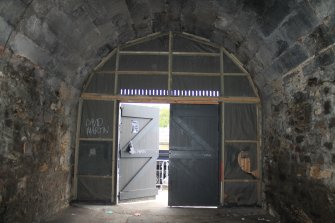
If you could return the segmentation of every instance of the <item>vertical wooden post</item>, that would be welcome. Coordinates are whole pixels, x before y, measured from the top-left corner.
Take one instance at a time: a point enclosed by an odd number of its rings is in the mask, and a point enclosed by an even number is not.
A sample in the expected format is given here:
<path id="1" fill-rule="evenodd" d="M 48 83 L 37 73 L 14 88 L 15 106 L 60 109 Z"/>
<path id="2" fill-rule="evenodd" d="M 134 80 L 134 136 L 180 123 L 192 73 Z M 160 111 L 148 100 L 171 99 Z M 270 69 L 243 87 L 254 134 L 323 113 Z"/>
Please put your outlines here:
<path id="1" fill-rule="evenodd" d="M 225 136 L 224 125 L 224 102 L 221 102 L 221 146 L 220 150 L 221 154 L 220 167 L 220 205 L 223 206 L 224 204 L 224 159 Z M 224 48 L 220 47 L 220 75 L 221 93 L 221 97 L 224 97 L 224 72 L 223 53 L 223 49 Z"/>
<path id="2" fill-rule="evenodd" d="M 112 202 L 118 203 L 117 202 L 117 192 L 118 194 L 117 188 L 118 180 L 115 181 L 116 178 L 117 180 L 117 171 L 115 168 L 115 162 L 118 162 L 115 160 L 117 160 L 115 156 L 116 152 L 116 149 L 118 149 L 116 139 L 116 129 L 118 129 L 118 125 L 116 122 L 116 114 L 117 104 L 117 100 L 113 100 L 114 105 L 113 106 L 113 135 L 112 158 L 112 193 L 111 198 Z M 117 95 L 118 93 L 118 72 L 119 68 L 120 52 L 120 47 L 117 47 L 116 54 L 115 71 L 114 95 Z"/>
<path id="3" fill-rule="evenodd" d="M 79 147 L 80 139 L 80 135 L 81 121 L 82 109 L 83 99 L 81 98 L 80 97 L 79 102 L 77 116 L 77 123 L 76 136 L 75 151 L 75 155 L 74 172 L 74 177 L 73 192 L 73 196 L 76 200 L 77 198 L 77 191 L 78 181 L 77 177 L 78 167 Z"/>
<path id="4" fill-rule="evenodd" d="M 111 201 L 117 203 L 116 196 L 117 198 L 117 193 L 116 186 L 117 184 L 115 180 L 117 176 L 116 177 L 117 173 L 116 168 L 115 168 L 117 160 L 116 155 L 116 151 L 118 148 L 118 142 L 117 137 L 118 125 L 116 115 L 117 117 L 118 111 L 117 113 L 118 105 L 118 104 L 116 100 L 114 100 L 113 103 L 113 133 L 112 138 L 113 136 L 112 157 L 112 192 Z"/>
<path id="5" fill-rule="evenodd" d="M 256 106 L 257 118 L 257 156 L 258 174 L 258 182 L 257 186 L 258 204 L 261 204 L 262 196 L 261 198 L 262 186 L 262 163 L 261 154 L 262 156 L 261 149 L 261 140 L 262 136 L 261 129 L 261 105 L 259 102 Z"/>
<path id="6" fill-rule="evenodd" d="M 120 51 L 119 47 L 117 47 L 116 56 L 115 72 L 115 76 L 114 91 L 114 95 L 117 95 L 118 87 L 118 77 L 119 63 Z"/>
<path id="7" fill-rule="evenodd" d="M 171 31 L 169 33 L 169 48 L 168 65 L 168 95 L 171 95 L 172 85 L 172 69 L 173 57 L 172 53 L 173 43 L 173 35 Z"/>

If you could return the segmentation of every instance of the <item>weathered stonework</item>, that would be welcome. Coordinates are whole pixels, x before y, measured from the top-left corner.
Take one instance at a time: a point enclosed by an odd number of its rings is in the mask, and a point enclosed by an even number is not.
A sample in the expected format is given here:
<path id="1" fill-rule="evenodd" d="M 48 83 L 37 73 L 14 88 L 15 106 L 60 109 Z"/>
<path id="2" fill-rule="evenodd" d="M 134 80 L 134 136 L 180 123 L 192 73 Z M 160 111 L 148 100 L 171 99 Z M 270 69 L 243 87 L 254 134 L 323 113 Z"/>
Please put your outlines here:
<path id="1" fill-rule="evenodd" d="M 0 5 L 0 101 L 0 204 L 0 220 L 11 222 L 25 218 L 35 222 L 66 205 L 70 196 L 70 178 L 73 161 L 70 157 L 73 152 L 76 105 L 81 87 L 91 70 L 116 46 L 130 40 L 158 31 L 183 31 L 204 37 L 223 46 L 240 60 L 251 74 L 261 93 L 263 112 L 263 151 L 266 203 L 280 214 L 285 222 L 332 222 L 334 210 L 334 179 L 335 145 L 334 84 L 335 0 L 215 0 L 206 2 L 197 0 L 120 0 L 116 1 L 106 0 L 71 0 L 61 1 L 39 0 L 1 0 Z M 2 52 L 5 45 L 6 53 Z"/>
<path id="2" fill-rule="evenodd" d="M 266 176 L 266 195 L 267 199 L 287 222 L 331 222 L 335 217 L 335 164 L 334 159 L 335 151 L 333 146 L 335 142 L 335 130 L 331 123 L 335 116 L 335 85 L 334 64 L 324 65 L 320 63 L 320 57 L 327 55 L 335 59 L 335 52 L 333 48 L 316 57 L 296 71 L 288 74 L 281 79 L 281 87 L 273 97 L 270 115 L 264 119 L 265 126 L 264 139 L 264 145 Z M 315 67 L 310 70 L 310 66 Z"/>
<path id="3" fill-rule="evenodd" d="M 75 116 L 72 100 L 77 96 L 77 92 L 62 83 L 58 87 L 55 81 L 48 83 L 45 72 L 24 58 L 12 54 L 7 51 L 1 53 L 0 60 L 0 87 L 1 91 L 0 104 L 0 161 L 1 165 L 0 172 L 0 222 L 33 222 L 41 219 L 68 205 L 71 175 L 71 165 L 70 160 L 73 149 L 74 140 L 69 136 L 73 135 L 73 120 Z"/>

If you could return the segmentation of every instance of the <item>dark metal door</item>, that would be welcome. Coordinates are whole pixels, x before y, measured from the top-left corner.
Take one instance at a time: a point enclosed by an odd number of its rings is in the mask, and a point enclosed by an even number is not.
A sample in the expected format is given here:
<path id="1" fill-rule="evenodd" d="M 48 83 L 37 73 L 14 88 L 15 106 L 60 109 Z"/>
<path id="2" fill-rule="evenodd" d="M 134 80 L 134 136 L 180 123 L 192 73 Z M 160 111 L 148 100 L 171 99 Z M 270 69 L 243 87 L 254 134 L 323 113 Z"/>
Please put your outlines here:
<path id="1" fill-rule="evenodd" d="M 159 109 L 157 108 L 131 105 L 122 105 L 121 110 L 120 139 L 119 154 L 119 199 L 123 200 L 154 196 L 157 195 L 156 182 L 156 161 L 158 156 L 159 144 Z"/>
<path id="2" fill-rule="evenodd" d="M 217 206 L 219 203 L 219 174 L 218 170 L 219 162 L 219 107 L 216 105 L 171 105 L 170 110 L 170 143 L 169 188 L 169 206 Z"/>

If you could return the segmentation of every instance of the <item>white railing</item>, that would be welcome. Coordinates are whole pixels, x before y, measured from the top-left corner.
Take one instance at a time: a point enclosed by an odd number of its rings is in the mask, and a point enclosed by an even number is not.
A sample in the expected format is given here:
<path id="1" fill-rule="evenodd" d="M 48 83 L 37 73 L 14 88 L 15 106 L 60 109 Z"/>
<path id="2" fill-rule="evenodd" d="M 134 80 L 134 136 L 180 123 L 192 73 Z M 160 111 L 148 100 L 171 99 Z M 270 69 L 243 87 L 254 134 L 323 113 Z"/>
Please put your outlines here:
<path id="1" fill-rule="evenodd" d="M 167 186 L 168 185 L 169 167 L 169 161 L 167 160 L 157 160 L 156 175 L 156 186 L 162 189 L 163 186 Z"/>

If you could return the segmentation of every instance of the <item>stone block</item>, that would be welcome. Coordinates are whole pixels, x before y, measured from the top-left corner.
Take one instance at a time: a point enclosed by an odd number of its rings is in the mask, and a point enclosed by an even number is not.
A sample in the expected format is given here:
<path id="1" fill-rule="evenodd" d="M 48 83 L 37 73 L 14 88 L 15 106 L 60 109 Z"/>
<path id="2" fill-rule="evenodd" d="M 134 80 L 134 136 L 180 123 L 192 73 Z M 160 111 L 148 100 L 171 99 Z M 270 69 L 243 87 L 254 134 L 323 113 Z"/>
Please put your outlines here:
<path id="1" fill-rule="evenodd" d="M 6 22 L 3 17 L 0 17 L 0 34 L 1 32 L 0 39 L 0 45 L 5 45 L 5 44 L 7 41 L 13 29 L 13 27 Z"/>
<path id="2" fill-rule="evenodd" d="M 326 25 L 328 24 L 322 23 L 314 29 L 312 33 L 307 36 L 304 40 L 304 44 L 307 48 L 311 54 L 318 54 L 320 50 L 321 50 L 335 43 L 334 28 L 335 24 L 331 26 Z"/>
<path id="3" fill-rule="evenodd" d="M 19 33 L 15 35 L 15 37 L 10 41 L 10 46 L 15 54 L 22 56 L 30 60 L 34 63 L 38 65 L 43 67 L 46 66 L 51 59 L 50 55 L 45 50 L 41 48 L 35 43 L 30 39 L 22 34 Z"/>
<path id="4" fill-rule="evenodd" d="M 299 9 L 296 14 L 292 15 L 281 25 L 280 29 L 284 36 L 286 36 L 285 40 L 286 39 L 292 40 L 292 43 L 296 41 L 301 37 L 311 32 L 309 31 L 312 30 L 316 27 L 319 21 L 318 20 L 311 11 L 311 9 L 307 7 L 300 6 Z"/>
<path id="5" fill-rule="evenodd" d="M 333 173 L 334 173 L 334 170 L 330 169 L 322 169 L 320 165 L 314 165 L 310 167 L 310 169 L 309 173 L 310 177 L 317 179 L 324 179 L 331 178 Z"/>
<path id="6" fill-rule="evenodd" d="M 109 22 L 115 18 L 115 15 L 121 15 L 119 14 L 125 15 L 123 18 L 123 22 L 129 21 L 126 23 L 130 23 L 130 17 L 129 13 L 128 8 L 125 1 L 123 0 L 117 0 L 113 1 L 105 0 L 98 1 L 92 0 L 87 0 L 85 6 L 84 6 L 86 11 L 87 11 L 89 16 L 96 25 L 99 26 Z M 117 25 L 116 22 L 115 25 Z"/>
<path id="7" fill-rule="evenodd" d="M 57 47 L 58 43 L 57 37 L 54 34 L 50 29 L 47 23 L 35 15 L 25 17 L 20 23 L 19 30 L 24 33 L 23 34 L 39 45 L 42 48 L 51 53 L 54 52 L 55 48 Z"/>
<path id="8" fill-rule="evenodd" d="M 279 72 L 284 74 L 290 70 L 298 66 L 299 65 L 308 58 L 308 54 L 304 48 L 301 45 L 297 44 L 292 47 L 286 50 L 281 56 L 277 58 L 274 64 L 277 68 Z"/>
<path id="9" fill-rule="evenodd" d="M 15 26 L 16 26 L 19 21 L 21 15 L 24 11 L 27 6 L 20 0 L 11 0 L 9 1 L 0 1 L 0 14 L 10 25 Z"/>
<path id="10" fill-rule="evenodd" d="M 309 0 L 308 2 L 311 7 L 313 8 L 313 13 L 314 11 L 315 15 L 321 19 L 326 17 L 330 15 L 330 14 L 334 12 L 335 5 L 335 1 L 331 0 Z"/>
<path id="11" fill-rule="evenodd" d="M 264 35 L 268 36 L 281 24 L 285 17 L 289 15 L 290 14 L 292 10 L 289 6 L 285 1 L 275 1 L 275 3 L 269 8 L 266 11 L 262 16 L 262 22 L 261 29 Z"/>

